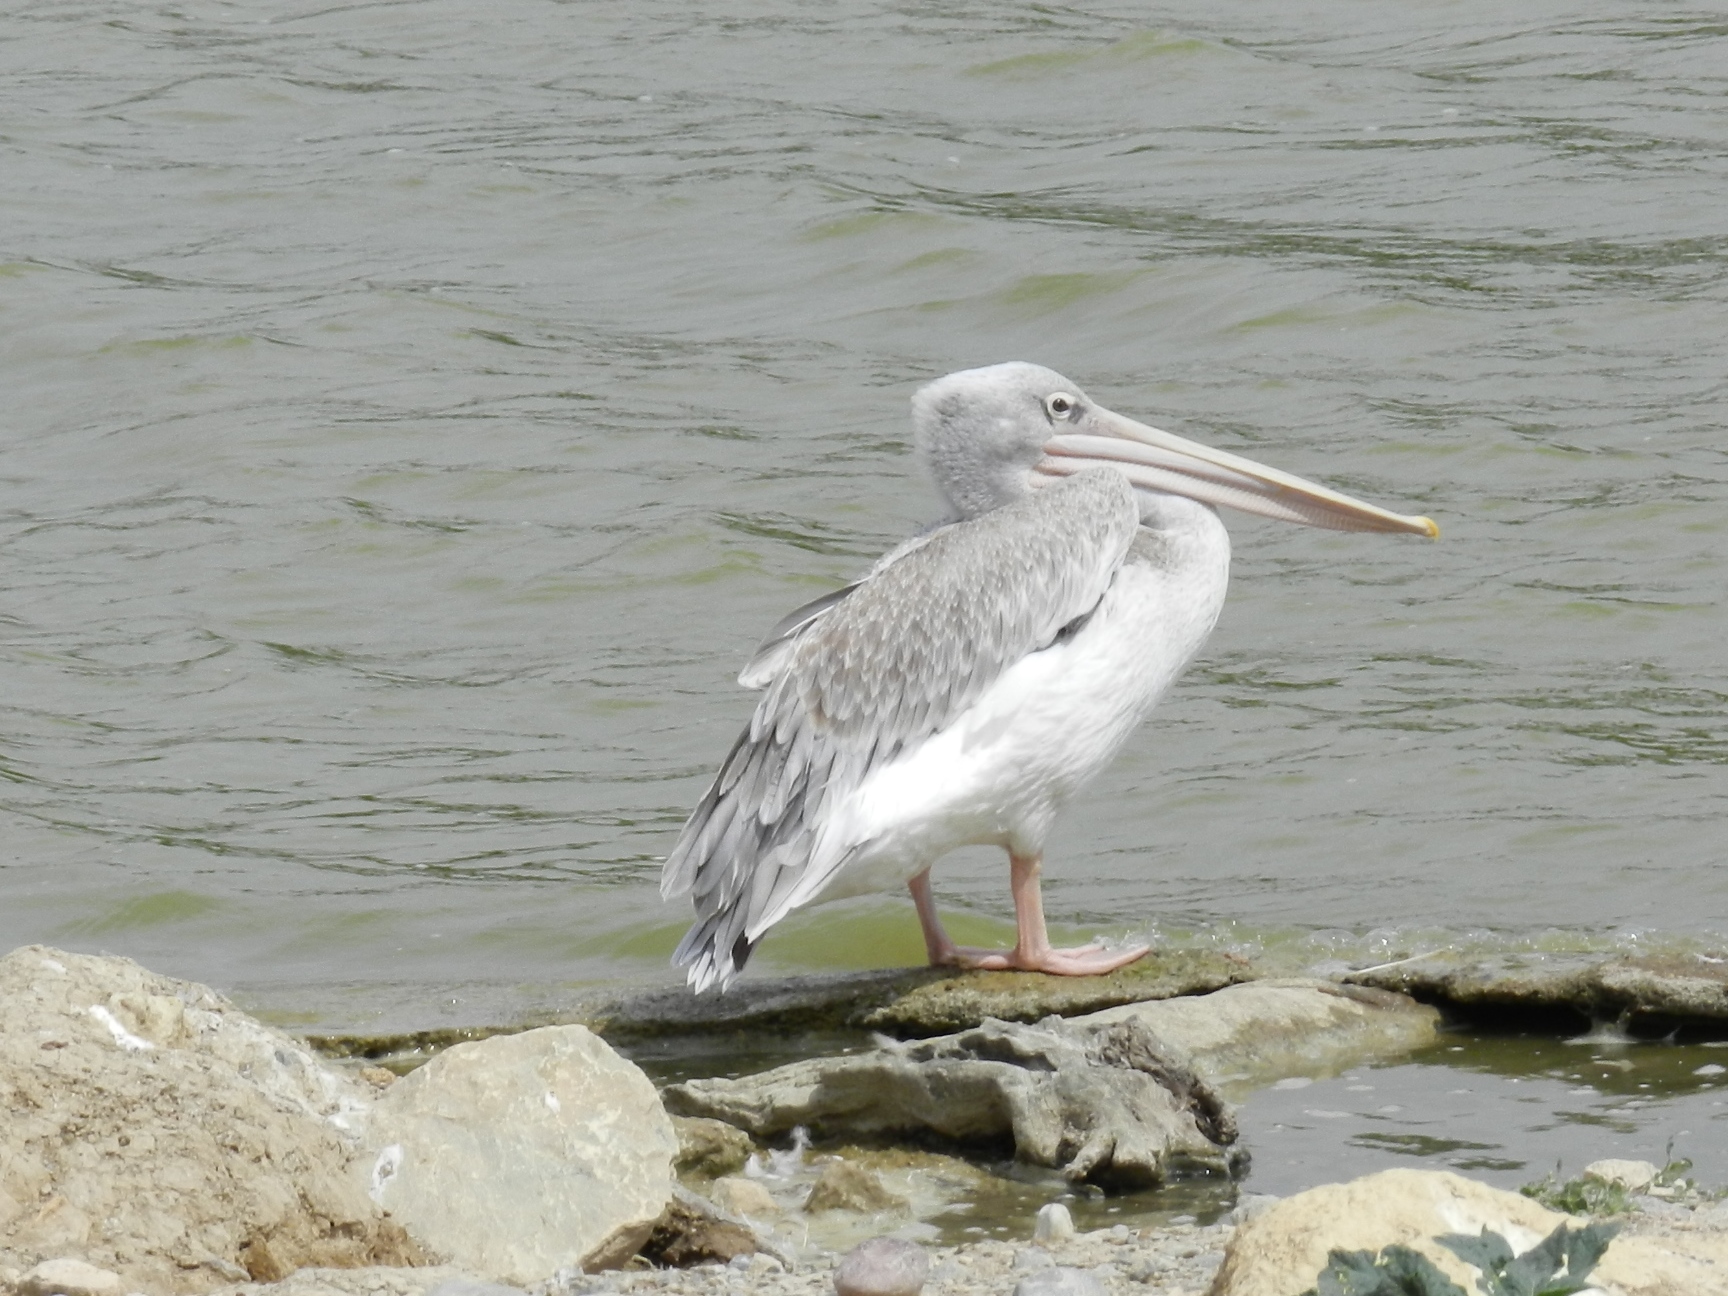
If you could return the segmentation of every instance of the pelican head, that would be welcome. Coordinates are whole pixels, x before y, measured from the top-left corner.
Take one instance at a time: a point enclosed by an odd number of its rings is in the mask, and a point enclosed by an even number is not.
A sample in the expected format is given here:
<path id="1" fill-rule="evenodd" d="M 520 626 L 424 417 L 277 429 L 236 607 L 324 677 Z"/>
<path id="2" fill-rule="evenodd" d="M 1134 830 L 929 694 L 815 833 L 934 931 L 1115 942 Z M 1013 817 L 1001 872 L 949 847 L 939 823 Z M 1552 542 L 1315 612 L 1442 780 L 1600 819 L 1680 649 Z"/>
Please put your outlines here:
<path id="1" fill-rule="evenodd" d="M 1285 521 L 1338 530 L 1413 533 L 1437 538 L 1438 526 L 1426 517 L 1399 515 L 1309 481 L 1134 421 L 1093 402 L 1078 386 L 1052 370 L 1029 363 L 1014 362 L 952 373 L 925 386 L 912 399 L 917 445 L 932 478 L 960 518 L 975 517 L 1025 495 L 1051 480 L 1093 467 L 1108 466 L 1121 471 L 1138 491 L 1148 495 L 1175 495 Z"/>

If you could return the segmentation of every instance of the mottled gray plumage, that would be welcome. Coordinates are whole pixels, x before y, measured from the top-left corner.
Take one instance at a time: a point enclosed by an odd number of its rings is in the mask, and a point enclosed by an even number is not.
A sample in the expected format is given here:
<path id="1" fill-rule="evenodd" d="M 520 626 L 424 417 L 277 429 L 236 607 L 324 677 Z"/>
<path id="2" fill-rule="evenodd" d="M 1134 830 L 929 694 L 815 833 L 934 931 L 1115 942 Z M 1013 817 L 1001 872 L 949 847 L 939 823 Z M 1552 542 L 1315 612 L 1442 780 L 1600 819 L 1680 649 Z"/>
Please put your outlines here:
<path id="1" fill-rule="evenodd" d="M 903 882 L 910 890 L 931 964 L 1092 976 L 1132 962 L 1146 947 L 1057 949 L 1050 943 L 1040 888 L 1044 844 L 1057 813 L 1111 758 L 1205 642 L 1226 596 L 1231 545 L 1215 509 L 1221 504 L 1281 520 L 1345 529 L 1437 535 L 1432 520 L 1395 514 L 1270 467 L 1139 423 L 1098 405 L 1061 374 L 1034 364 L 1012 362 L 949 374 L 920 388 L 911 401 L 918 454 L 958 520 L 909 541 L 881 560 L 863 580 L 800 607 L 771 630 L 739 678 L 765 693 L 665 863 L 663 895 L 692 894 L 697 918 L 674 955 L 697 990 L 732 981 L 765 931 L 793 908 L 826 896 Z M 961 948 L 937 916 L 929 871 L 944 853 L 972 842 L 1006 849 L 1017 939 L 1007 952 Z"/>
<path id="2" fill-rule="evenodd" d="M 740 679 L 767 690 L 668 858 L 661 891 L 668 898 L 692 891 L 698 918 L 673 956 L 697 989 L 732 979 L 763 932 L 793 907 L 815 897 L 846 861 L 846 845 L 823 839 L 824 810 L 833 799 L 855 789 L 870 771 L 951 722 L 1013 663 L 1045 648 L 1097 606 L 1137 534 L 1140 507 L 1127 480 L 1116 471 L 1091 469 L 977 516 L 944 526 L 894 551 L 857 585 L 800 608 L 774 629 Z"/>

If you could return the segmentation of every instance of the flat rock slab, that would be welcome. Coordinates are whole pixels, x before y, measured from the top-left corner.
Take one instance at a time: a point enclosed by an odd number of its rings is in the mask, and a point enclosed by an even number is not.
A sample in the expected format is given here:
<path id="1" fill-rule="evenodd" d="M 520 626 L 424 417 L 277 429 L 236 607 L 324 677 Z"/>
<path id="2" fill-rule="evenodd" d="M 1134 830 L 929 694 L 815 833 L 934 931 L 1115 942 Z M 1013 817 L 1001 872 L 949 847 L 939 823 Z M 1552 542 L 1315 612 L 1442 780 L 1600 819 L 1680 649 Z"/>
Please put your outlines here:
<path id="1" fill-rule="evenodd" d="M 356 1176 L 376 1202 L 456 1265 L 502 1282 L 530 1286 L 574 1266 L 590 1271 L 622 1264 L 645 1243 L 672 1195 L 671 1169 L 679 1142 L 651 1081 L 585 1027 L 561 1026 L 458 1045 L 388 1088 L 373 1107 L 367 1135 L 370 1160 L 356 1163 Z"/>
<path id="2" fill-rule="evenodd" d="M 22 1272 L 44 1260 L 72 1256 L 120 1274 L 130 1292 L 201 1293 L 245 1277 L 274 1279 L 300 1265 L 413 1264 L 421 1252 L 345 1173 L 369 1099 L 367 1089 L 323 1065 L 304 1045 L 245 1016 L 207 987 L 159 976 L 130 961 L 26 946 L 0 959 L 0 1265 Z"/>
<path id="3" fill-rule="evenodd" d="M 1203 1080 L 1158 1055 L 1149 1032 L 1135 1022 L 1102 1023 L 1083 1029 L 1052 1018 L 1034 1025 L 993 1021 L 953 1035 L 883 1047 L 863 1054 L 807 1060 L 741 1079 L 696 1080 L 668 1088 L 663 1099 L 673 1112 L 722 1120 L 769 1139 L 802 1125 L 823 1136 L 871 1139 L 934 1136 L 959 1144 L 1013 1147 L 1018 1160 L 1059 1169 L 1068 1177 L 1122 1187 L 1145 1187 L 1190 1173 L 1232 1173 L 1242 1165 L 1232 1113 Z"/>
<path id="4" fill-rule="evenodd" d="M 1311 979 L 1285 979 L 1231 986 L 1211 994 L 1118 1007 L 1074 1019 L 1072 1025 L 1088 1029 L 1131 1020 L 1150 1032 L 1161 1055 L 1178 1060 L 1236 1097 L 1284 1077 L 1334 1075 L 1364 1062 L 1393 1058 L 1433 1043 L 1438 1037 L 1440 1012 L 1394 992 Z"/>
<path id="5" fill-rule="evenodd" d="M 1073 1016 L 1127 1003 L 1204 993 L 1258 976 L 1251 964 L 1237 956 L 1205 951 L 1155 951 L 1134 964 L 1105 976 L 1074 978 L 1010 972 L 980 972 L 925 968 L 880 970 L 744 981 L 722 994 L 695 995 L 682 985 L 624 995 L 590 995 L 547 1024 L 582 1024 L 610 1040 L 625 1042 L 770 1029 L 778 1032 L 881 1031 L 903 1037 L 925 1037 L 973 1027 L 988 1018 L 1032 1023 L 1051 1015 Z M 309 1042 L 326 1056 L 412 1060 L 457 1045 L 526 1028 L 476 1026 L 395 1034 L 311 1036 Z"/>
<path id="6" fill-rule="evenodd" d="M 1568 1219 L 1525 1198 L 1450 1173 L 1400 1169 L 1378 1173 L 1343 1184 L 1324 1185 L 1279 1201 L 1235 1231 L 1208 1296 L 1286 1296 L 1312 1288 L 1332 1249 L 1375 1252 L 1395 1243 L 1420 1251 L 1465 1292 L 1477 1291 L 1476 1271 L 1434 1239 L 1444 1234 L 1477 1234 L 1485 1227 L 1502 1236 L 1518 1253 L 1530 1249 Z M 1728 1238 L 1716 1233 L 1616 1237 L 1590 1276 L 1599 1286 L 1631 1296 L 1728 1296 Z"/>
<path id="7" fill-rule="evenodd" d="M 1057 977 L 1031 973 L 963 971 L 920 968 L 744 981 L 722 994 L 694 995 L 681 986 L 631 996 L 588 1009 L 584 1020 L 607 1038 L 627 1039 L 769 1027 L 782 1030 L 864 1029 L 917 1038 L 962 1031 L 990 1019 L 1030 1023 L 1052 1016 L 1073 1016 L 1123 1004 L 1202 993 L 1255 978 L 1253 967 L 1240 957 L 1206 951 L 1155 951 L 1130 966 L 1101 977 Z"/>
<path id="8" fill-rule="evenodd" d="M 1581 1022 L 1621 1021 L 1634 1027 L 1643 1022 L 1660 1031 L 1690 1020 L 1718 1025 L 1728 1019 L 1728 960 L 1702 954 L 1625 958 L 1579 955 L 1464 955 L 1443 952 L 1349 975 L 1349 983 L 1383 988 L 1456 1009 L 1467 1015 L 1489 1013 L 1568 1014 Z"/>
<path id="9" fill-rule="evenodd" d="M 1038 1022 L 1050 1016 L 1076 1017 L 1116 1006 L 1199 995 L 1253 979 L 1257 974 L 1245 959 L 1213 952 L 1154 951 L 1135 963 L 1107 975 L 1095 977 L 1060 977 L 1018 972 L 974 972 L 952 973 L 929 979 L 858 1015 L 857 1025 L 903 1037 L 924 1037 L 967 1029 L 990 1019 L 1026 1023 Z"/>

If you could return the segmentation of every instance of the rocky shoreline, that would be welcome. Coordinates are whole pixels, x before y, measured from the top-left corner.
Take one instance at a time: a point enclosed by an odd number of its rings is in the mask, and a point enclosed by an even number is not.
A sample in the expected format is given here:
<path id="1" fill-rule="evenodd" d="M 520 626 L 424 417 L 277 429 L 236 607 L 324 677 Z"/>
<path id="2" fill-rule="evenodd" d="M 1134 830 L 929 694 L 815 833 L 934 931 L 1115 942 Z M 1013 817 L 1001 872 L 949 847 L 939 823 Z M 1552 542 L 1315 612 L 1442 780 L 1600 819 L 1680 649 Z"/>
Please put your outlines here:
<path id="1" fill-rule="evenodd" d="M 326 1057 L 412 1066 L 450 1045 L 546 1025 L 580 1024 L 623 1048 L 669 1042 L 682 1044 L 764 1030 L 784 1036 L 864 1036 L 877 1031 L 907 1040 L 956 1032 L 992 1019 L 1030 1024 L 1051 1015 L 1073 1017 L 1135 1003 L 1202 996 L 1232 985 L 1319 974 L 1301 967 L 1267 966 L 1232 952 L 1181 949 L 1157 952 L 1108 976 L 1076 979 L 1042 978 L 1015 973 L 960 973 L 918 967 L 740 981 L 724 996 L 693 997 L 681 988 L 573 991 L 564 1009 L 519 1022 L 382 1032 L 312 1033 L 305 1042 Z M 1529 1023 L 1560 1033 L 1576 1033 L 1596 1024 L 1615 1023 L 1641 1036 L 1660 1039 L 1678 1029 L 1690 1037 L 1728 1037 L 1728 952 L 1516 952 L 1450 947 L 1422 952 L 1358 971 L 1340 966 L 1324 973 L 1327 980 L 1397 993 L 1442 1010 L 1449 1022 L 1484 1025 Z"/>
<path id="2" fill-rule="evenodd" d="M 1431 1043 L 1442 1017 L 1427 1001 L 1505 1006 L 1527 984 L 1538 1008 L 1653 1022 L 1728 1023 L 1728 982 L 1709 959 L 1684 967 L 1609 960 L 1557 972 L 1429 959 L 1357 974 L 1349 981 L 1262 978 L 1229 956 L 1153 958 L 1140 972 L 1077 982 L 1002 974 L 887 973 L 757 984 L 717 1002 L 663 991 L 587 1007 L 591 1020 L 453 1040 L 386 1038 L 322 1042 L 341 1064 L 245 1015 L 207 988 L 158 976 L 128 961 L 27 946 L 1 959 L 0 1291 L 9 1296 L 319 1296 L 563 1296 L 585 1291 L 937 1294 L 1294 1296 L 1312 1286 L 1331 1248 L 1412 1247 L 1469 1292 L 1474 1272 L 1435 1238 L 1485 1227 L 1522 1252 L 1567 1220 L 1533 1201 L 1445 1173 L 1397 1170 L 1272 1201 L 1245 1198 L 1225 1221 L 1077 1232 L 1059 1205 L 1027 1217 L 1022 1241 L 991 1238 L 945 1247 L 919 1221 L 918 1193 L 982 1191 L 975 1157 L 1012 1159 L 1062 1182 L 1120 1190 L 1204 1173 L 1224 1179 L 1241 1161 L 1230 1103 L 1281 1076 L 1327 1074 Z M 1728 1207 L 1648 1182 L 1597 1266 L 1598 1289 L 1633 1296 L 1728 1296 Z M 852 1048 L 736 1078 L 697 1078 L 660 1089 L 604 1041 L 725 1032 L 855 1031 Z M 886 1269 L 867 1240 L 891 1233 L 906 1253 Z"/>

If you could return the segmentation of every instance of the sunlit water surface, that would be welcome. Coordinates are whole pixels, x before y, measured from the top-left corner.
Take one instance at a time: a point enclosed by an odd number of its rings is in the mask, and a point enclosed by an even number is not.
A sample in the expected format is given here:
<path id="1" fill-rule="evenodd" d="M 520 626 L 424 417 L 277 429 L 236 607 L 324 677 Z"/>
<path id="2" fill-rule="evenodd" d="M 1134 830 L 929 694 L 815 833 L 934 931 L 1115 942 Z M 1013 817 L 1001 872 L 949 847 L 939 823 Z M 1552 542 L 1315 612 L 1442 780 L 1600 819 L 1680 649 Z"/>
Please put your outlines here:
<path id="1" fill-rule="evenodd" d="M 1727 28 L 1718 12 L 1665 5 L 1091 6 L 550 3 L 63 3 L 15 6 L 0 33 L 9 107 L 0 141 L 0 638 L 0 940 L 111 950 L 226 988 L 276 1019 L 329 1029 L 508 1020 L 585 985 L 661 980 L 685 916 L 657 899 L 657 864 L 751 704 L 732 677 L 763 630 L 788 608 L 847 579 L 938 510 L 907 453 L 907 398 L 920 381 L 961 366 L 1019 357 L 1055 365 L 1114 408 L 1441 522 L 1442 542 L 1329 534 L 1234 517 L 1235 583 L 1221 625 L 1189 675 L 1057 832 L 1046 899 L 1059 927 L 1276 953 L 1300 963 L 1364 961 L 1455 940 L 1541 947 L 1714 944 L 1728 928 L 1719 820 L 1728 788 L 1721 551 L 1728 528 Z M 903 897 L 799 915 L 761 948 L 758 971 L 916 962 L 921 949 Z M 1010 930 L 1003 861 L 984 851 L 953 858 L 937 880 L 962 936 L 997 941 Z"/>

